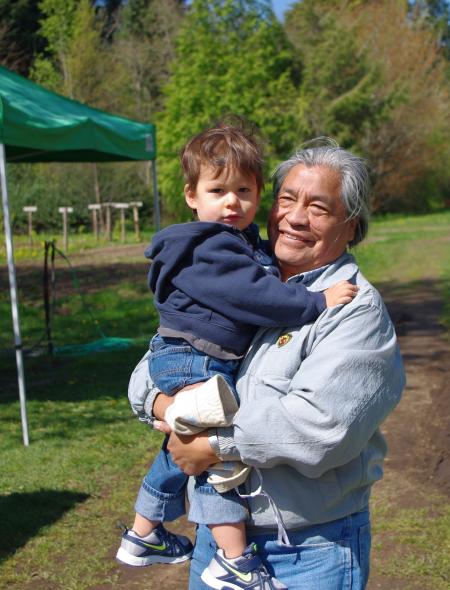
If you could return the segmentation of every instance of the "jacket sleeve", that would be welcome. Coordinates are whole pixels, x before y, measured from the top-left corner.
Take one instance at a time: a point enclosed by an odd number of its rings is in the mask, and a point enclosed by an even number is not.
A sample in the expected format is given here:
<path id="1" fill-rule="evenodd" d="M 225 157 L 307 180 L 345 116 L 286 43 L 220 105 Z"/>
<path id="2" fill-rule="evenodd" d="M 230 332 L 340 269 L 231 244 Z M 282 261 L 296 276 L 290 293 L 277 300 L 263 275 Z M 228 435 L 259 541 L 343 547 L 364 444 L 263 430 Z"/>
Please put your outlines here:
<path id="1" fill-rule="evenodd" d="M 393 327 L 384 309 L 372 304 L 356 306 L 350 304 L 343 307 L 330 309 L 326 329 L 322 332 L 318 326 L 310 352 L 303 360 L 284 394 L 273 389 L 257 399 L 257 403 L 247 402 L 247 396 L 241 395 L 241 407 L 235 417 L 232 442 L 229 429 L 218 437 L 221 457 L 236 456 L 236 449 L 244 463 L 267 469 L 278 464 L 288 464 L 307 477 L 316 478 L 329 470 L 345 464 L 358 456 L 381 423 L 398 402 L 405 383 L 402 362 Z"/>
<path id="2" fill-rule="evenodd" d="M 274 276 L 267 273 L 252 257 L 252 250 L 243 240 L 231 234 L 221 234 L 210 238 L 197 247 L 191 265 L 184 268 L 172 279 L 174 285 L 193 299 L 211 309 L 240 322 L 257 326 L 273 327 L 280 326 L 295 326 L 315 320 L 326 307 L 325 296 L 321 293 L 310 292 L 302 283 L 284 283 Z"/>

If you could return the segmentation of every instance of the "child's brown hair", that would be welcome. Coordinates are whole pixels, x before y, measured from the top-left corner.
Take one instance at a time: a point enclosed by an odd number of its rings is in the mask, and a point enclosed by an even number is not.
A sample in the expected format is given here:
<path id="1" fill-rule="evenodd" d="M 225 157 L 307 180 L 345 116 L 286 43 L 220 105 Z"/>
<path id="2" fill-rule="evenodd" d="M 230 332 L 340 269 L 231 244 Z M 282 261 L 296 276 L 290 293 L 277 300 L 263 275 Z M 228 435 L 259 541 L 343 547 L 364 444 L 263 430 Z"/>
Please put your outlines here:
<path id="1" fill-rule="evenodd" d="M 244 173 L 254 175 L 259 192 L 264 187 L 263 172 L 263 164 L 262 147 L 254 129 L 240 117 L 232 116 L 221 120 L 213 126 L 201 132 L 189 140 L 181 151 L 181 163 L 186 183 L 192 191 L 196 189 L 202 165 L 210 167 L 217 170 L 218 177 L 224 169 L 230 169 L 234 168 Z"/>

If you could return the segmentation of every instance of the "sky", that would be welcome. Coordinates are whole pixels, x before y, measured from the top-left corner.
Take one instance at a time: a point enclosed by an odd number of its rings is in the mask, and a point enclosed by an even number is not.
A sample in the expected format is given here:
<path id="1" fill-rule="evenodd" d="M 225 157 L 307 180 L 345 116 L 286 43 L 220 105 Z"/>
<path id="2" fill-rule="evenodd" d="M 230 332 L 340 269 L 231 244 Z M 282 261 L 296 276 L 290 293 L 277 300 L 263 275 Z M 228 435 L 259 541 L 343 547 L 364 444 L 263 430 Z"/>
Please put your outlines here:
<path id="1" fill-rule="evenodd" d="M 293 4 L 295 0 L 272 0 L 272 6 L 277 17 L 281 22 L 283 19 L 283 15 L 286 9 L 287 9 Z M 103 6 L 106 0 L 96 0 L 96 5 Z"/>
<path id="2" fill-rule="evenodd" d="M 283 14 L 287 8 L 288 9 L 294 2 L 294 0 L 272 0 L 272 5 L 275 13 L 277 17 L 280 21 L 283 19 Z"/>
<path id="3" fill-rule="evenodd" d="M 272 5 L 275 13 L 277 17 L 280 21 L 283 20 L 283 15 L 286 9 L 287 9 L 296 1 L 294 0 L 272 0 Z M 97 0 L 97 2 L 98 2 L 102 0 Z"/>

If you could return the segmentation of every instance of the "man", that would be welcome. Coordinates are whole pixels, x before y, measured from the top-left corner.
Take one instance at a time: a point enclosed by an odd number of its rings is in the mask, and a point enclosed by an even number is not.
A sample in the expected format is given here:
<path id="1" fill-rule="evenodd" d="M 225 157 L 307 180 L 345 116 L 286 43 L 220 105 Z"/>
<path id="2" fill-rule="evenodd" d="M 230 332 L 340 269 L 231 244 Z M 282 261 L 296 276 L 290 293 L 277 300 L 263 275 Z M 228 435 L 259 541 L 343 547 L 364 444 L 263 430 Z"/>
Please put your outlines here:
<path id="1" fill-rule="evenodd" d="M 372 484 L 381 478 L 386 445 L 378 427 L 398 402 L 404 386 L 404 372 L 393 326 L 378 292 L 363 277 L 347 248 L 360 242 L 366 234 L 368 222 L 368 176 L 365 162 L 344 150 L 330 143 L 300 150 L 276 170 L 274 182 L 274 202 L 268 224 L 269 238 L 284 281 L 302 281 L 310 291 L 322 291 L 340 280 L 349 280 L 359 287 L 358 295 L 350 304 L 325 310 L 317 320 L 298 329 L 260 329 L 241 365 L 237 387 L 241 403 L 231 428 L 213 430 L 191 437 L 170 436 L 168 447 L 174 460 L 188 474 L 199 474 L 218 460 L 240 460 L 255 468 L 247 486 L 247 494 L 259 486 L 258 473 L 262 476 L 263 494 L 249 498 L 248 538 L 258 543 L 258 550 L 271 574 L 290 589 L 319 590 L 364 589 L 369 571 L 370 536 L 369 497 Z M 209 563 L 217 578 L 227 579 L 227 571 L 213 559 L 215 549 L 208 527 L 199 526 L 191 567 L 190 590 L 206 589 L 199 575 Z M 160 393 L 152 404 L 153 415 L 161 419 L 170 400 Z M 270 589 L 256 586 L 250 574 L 239 587 Z"/>

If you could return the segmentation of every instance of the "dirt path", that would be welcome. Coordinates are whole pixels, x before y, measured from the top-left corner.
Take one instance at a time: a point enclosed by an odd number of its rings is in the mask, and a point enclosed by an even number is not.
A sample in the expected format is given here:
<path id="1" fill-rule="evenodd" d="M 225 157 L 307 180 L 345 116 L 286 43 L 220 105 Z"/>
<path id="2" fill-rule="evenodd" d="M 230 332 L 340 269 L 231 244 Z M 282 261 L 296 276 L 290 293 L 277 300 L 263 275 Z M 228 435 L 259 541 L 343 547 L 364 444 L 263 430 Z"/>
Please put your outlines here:
<path id="1" fill-rule="evenodd" d="M 438 494 L 450 496 L 450 425 L 449 417 L 450 345 L 438 321 L 442 305 L 437 286 L 430 280 L 414 290 L 406 290 L 399 301 L 398 292 L 394 299 L 388 289 L 382 289 L 392 317 L 396 325 L 406 366 L 408 383 L 401 403 L 385 424 L 383 429 L 387 437 L 390 449 L 384 479 L 374 489 L 373 502 L 387 504 L 394 515 L 404 508 L 422 507 Z M 151 568 L 135 569 L 117 565 L 118 581 L 112 584 L 98 586 L 90 590 L 125 590 L 150 589 L 181 590 L 187 588 L 188 566 L 155 566 Z M 393 533 L 375 532 L 373 541 L 372 570 L 368 590 L 432 590 L 432 586 L 426 587 L 413 579 L 400 579 L 384 573 L 384 565 L 394 552 L 400 557 L 403 549 L 398 547 Z M 177 530 L 192 535 L 192 527 L 183 521 L 178 523 Z"/>
<path id="2" fill-rule="evenodd" d="M 389 292 L 383 291 L 396 326 L 407 373 L 407 385 L 400 405 L 388 419 L 383 428 L 389 444 L 389 452 L 384 479 L 374 488 L 373 501 L 391 506 L 393 517 L 405 509 L 439 508 L 441 497 L 450 498 L 450 414 L 449 410 L 450 386 L 450 343 L 439 321 L 442 305 L 437 287 L 433 281 L 425 281 L 421 287 L 405 293 L 400 303 L 398 299 L 391 301 Z M 400 560 L 406 555 L 406 547 L 399 547 L 392 532 L 380 531 L 374 535 L 372 559 L 372 570 L 368 590 L 434 590 L 433 585 L 424 585 L 424 580 L 400 579 L 383 573 L 385 563 L 393 557 Z M 417 557 L 420 558 L 420 548 L 416 548 Z"/>

